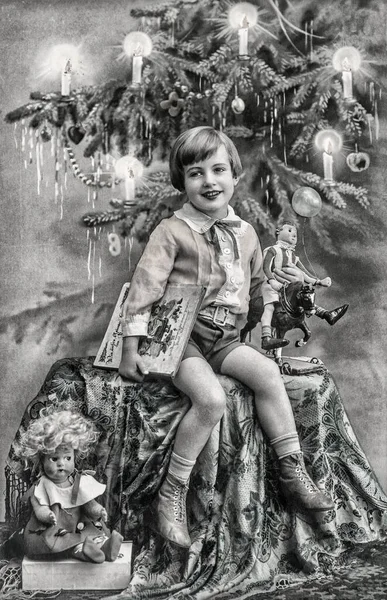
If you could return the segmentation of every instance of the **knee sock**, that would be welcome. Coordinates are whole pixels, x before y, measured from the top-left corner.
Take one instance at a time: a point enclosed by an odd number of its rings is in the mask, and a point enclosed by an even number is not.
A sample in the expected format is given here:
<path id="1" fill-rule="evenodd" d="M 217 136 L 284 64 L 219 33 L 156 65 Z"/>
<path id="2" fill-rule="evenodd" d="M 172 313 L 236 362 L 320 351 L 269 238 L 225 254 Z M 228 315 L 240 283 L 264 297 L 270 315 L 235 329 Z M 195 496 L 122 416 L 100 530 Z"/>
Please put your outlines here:
<path id="1" fill-rule="evenodd" d="M 189 480 L 191 473 L 196 461 L 191 461 L 182 457 L 178 455 L 174 452 L 172 453 L 169 465 L 168 472 L 172 474 L 176 477 L 183 482 L 187 482 Z"/>
<path id="2" fill-rule="evenodd" d="M 261 337 L 272 337 L 272 330 L 271 326 L 262 326 L 262 332 Z"/>
<path id="3" fill-rule="evenodd" d="M 287 456 L 294 454 L 301 453 L 301 449 L 299 439 L 297 432 L 292 432 L 272 439 L 271 438 L 270 443 L 279 459 L 285 458 Z"/>

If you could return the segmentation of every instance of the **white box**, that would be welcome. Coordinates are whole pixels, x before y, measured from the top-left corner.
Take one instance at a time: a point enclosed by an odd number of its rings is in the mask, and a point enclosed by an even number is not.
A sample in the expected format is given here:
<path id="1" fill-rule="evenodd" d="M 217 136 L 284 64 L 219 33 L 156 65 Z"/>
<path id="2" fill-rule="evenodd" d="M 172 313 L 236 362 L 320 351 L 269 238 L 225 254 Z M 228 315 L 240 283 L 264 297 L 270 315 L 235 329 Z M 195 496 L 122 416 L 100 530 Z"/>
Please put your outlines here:
<path id="1" fill-rule="evenodd" d="M 33 560 L 25 557 L 22 562 L 22 590 L 66 590 L 73 589 L 82 590 L 91 589 L 95 590 L 122 589 L 126 588 L 129 584 L 131 573 L 132 542 L 122 542 L 119 557 L 113 562 L 105 562 L 100 564 L 85 562 L 74 559 L 53 560 L 49 561 Z"/>

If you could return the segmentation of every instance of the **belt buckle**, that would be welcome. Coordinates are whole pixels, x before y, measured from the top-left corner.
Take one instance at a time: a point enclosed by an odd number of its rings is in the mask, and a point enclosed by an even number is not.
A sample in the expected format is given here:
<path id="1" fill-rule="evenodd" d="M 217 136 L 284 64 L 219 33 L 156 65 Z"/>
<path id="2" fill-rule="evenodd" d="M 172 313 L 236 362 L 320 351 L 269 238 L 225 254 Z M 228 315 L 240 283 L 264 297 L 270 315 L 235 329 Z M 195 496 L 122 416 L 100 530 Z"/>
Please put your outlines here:
<path id="1" fill-rule="evenodd" d="M 213 323 L 220 326 L 224 326 L 226 323 L 229 312 L 229 309 L 225 307 L 219 306 L 215 306 L 215 311 L 213 317 Z M 224 311 L 224 315 L 223 319 L 219 319 L 218 314 L 220 309 Z"/>

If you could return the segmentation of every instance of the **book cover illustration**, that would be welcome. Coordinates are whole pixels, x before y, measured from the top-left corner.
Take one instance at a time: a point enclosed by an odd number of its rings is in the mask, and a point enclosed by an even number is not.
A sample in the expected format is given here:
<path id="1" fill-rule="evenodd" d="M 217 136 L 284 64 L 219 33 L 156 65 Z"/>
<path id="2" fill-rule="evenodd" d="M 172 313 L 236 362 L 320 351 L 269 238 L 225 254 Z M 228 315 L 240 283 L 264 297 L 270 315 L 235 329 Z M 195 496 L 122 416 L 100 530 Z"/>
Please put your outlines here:
<path id="1" fill-rule="evenodd" d="M 157 376 L 172 377 L 176 372 L 179 366 L 198 313 L 206 289 L 201 286 L 189 285 L 169 284 L 162 298 L 153 305 L 148 327 L 148 335 L 140 340 L 139 353 L 142 357 L 150 376 Z M 125 283 L 122 289 L 106 332 L 93 366 L 118 369 L 121 358 L 122 348 L 122 325 L 123 309 L 128 293 L 130 283 Z"/>

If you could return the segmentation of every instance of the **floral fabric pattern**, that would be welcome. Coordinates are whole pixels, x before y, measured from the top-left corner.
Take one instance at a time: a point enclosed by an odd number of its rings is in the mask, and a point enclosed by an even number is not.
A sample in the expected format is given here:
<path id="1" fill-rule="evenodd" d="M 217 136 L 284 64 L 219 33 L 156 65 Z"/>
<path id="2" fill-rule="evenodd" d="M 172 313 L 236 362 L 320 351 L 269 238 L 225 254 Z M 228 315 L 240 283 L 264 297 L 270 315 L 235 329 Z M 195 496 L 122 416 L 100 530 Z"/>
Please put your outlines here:
<path id="1" fill-rule="evenodd" d="M 258 423 L 251 391 L 230 377 L 218 376 L 228 396 L 227 410 L 200 456 L 192 474 L 188 499 L 189 528 L 193 543 L 188 552 L 161 539 L 152 529 L 151 504 L 165 476 L 177 426 L 189 407 L 189 401 L 167 382 L 154 381 L 141 384 L 123 382 L 116 372 L 94 368 L 92 358 L 60 360 L 53 365 L 39 394 L 29 405 L 23 417 L 21 426 L 38 417 L 39 411 L 45 405 L 72 406 L 92 418 L 102 432 L 99 444 L 86 466 L 96 470 L 96 478 L 107 486 L 103 499 L 110 518 L 110 526 L 121 530 L 125 538 L 134 540 L 135 556 L 130 587 L 116 598 L 194 600 L 238 598 L 243 599 L 259 593 L 281 589 L 285 585 L 323 579 L 340 567 L 347 552 L 359 545 L 385 540 L 387 529 L 387 500 L 357 440 L 332 377 L 327 373 L 283 377 L 293 408 L 307 467 L 316 484 L 327 491 L 335 503 L 335 509 L 318 518 L 290 510 L 279 487 L 277 461 Z M 11 446 L 7 466 L 6 519 L 17 527 L 25 519 L 20 498 L 31 482 L 31 474 L 16 457 Z"/>

